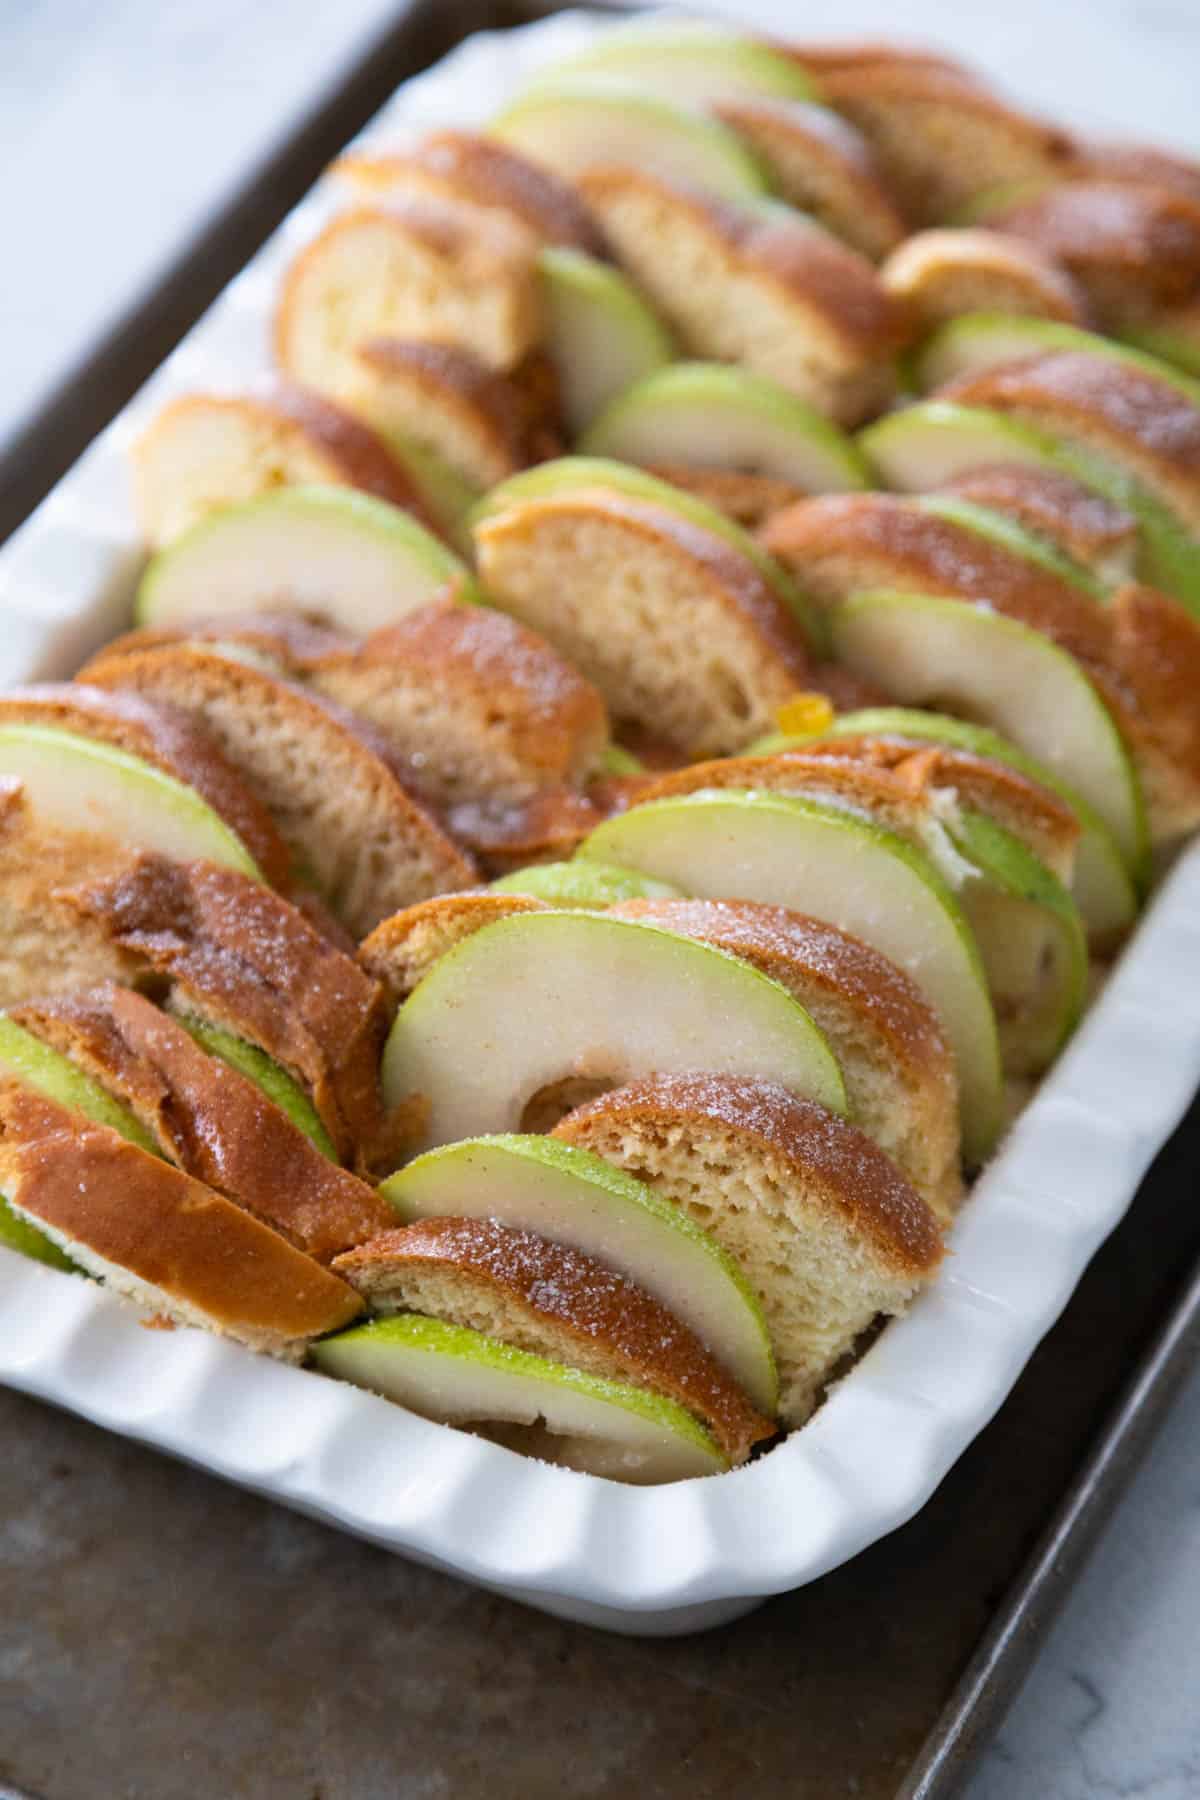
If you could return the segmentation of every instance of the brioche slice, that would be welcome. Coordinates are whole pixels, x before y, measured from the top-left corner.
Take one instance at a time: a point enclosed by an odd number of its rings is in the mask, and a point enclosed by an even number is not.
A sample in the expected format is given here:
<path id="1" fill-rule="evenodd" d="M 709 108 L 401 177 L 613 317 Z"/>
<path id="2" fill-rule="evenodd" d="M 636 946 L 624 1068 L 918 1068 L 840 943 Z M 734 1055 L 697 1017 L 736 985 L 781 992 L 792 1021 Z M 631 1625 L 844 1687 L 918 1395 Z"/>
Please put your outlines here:
<path id="1" fill-rule="evenodd" d="M 384 1229 L 391 1221 L 390 1209 L 367 1184 L 330 1161 L 252 1082 L 226 1063 L 205 1054 L 185 1029 L 139 994 L 112 986 L 86 993 L 28 1002 L 12 1013 L 17 1023 L 80 1067 L 133 1113 L 176 1166 L 242 1207 L 321 1263 Z"/>
<path id="2" fill-rule="evenodd" d="M 553 1134 L 564 1141 L 589 1149 L 634 1174 L 704 1227 L 739 1264 L 763 1305 L 780 1374 L 780 1417 L 789 1427 L 803 1424 L 859 1339 L 880 1314 L 897 1315 L 936 1271 L 942 1255 L 941 1235 L 933 1215 L 883 1153 L 862 1132 L 772 1083 L 705 1075 L 652 1077 L 610 1092 L 566 1115 Z"/>
<path id="3" fill-rule="evenodd" d="M 933 1010 L 910 978 L 886 957 L 836 926 L 783 908 L 742 901 L 638 900 L 617 903 L 613 913 L 697 938 L 746 961 L 781 984 L 804 1006 L 828 1040 L 841 1067 L 853 1120 L 885 1152 L 942 1222 L 949 1222 L 962 1196 L 957 1089 L 953 1060 Z"/>
<path id="4" fill-rule="evenodd" d="M 337 1259 L 337 1271 L 355 1286 L 375 1312 L 416 1311 L 480 1332 L 521 1349 L 606 1378 L 630 1383 L 675 1400 L 708 1428 L 732 1464 L 745 1461 L 754 1445 L 777 1434 L 774 1423 L 760 1414 L 693 1332 L 645 1290 L 585 1252 L 493 1220 L 445 1217 L 426 1219 L 390 1232 Z"/>
<path id="5" fill-rule="evenodd" d="M 13 1082 L 0 1083 L 0 1184 L 15 1214 L 40 1230 L 78 1264 L 118 1294 L 159 1318 L 224 1334 L 258 1351 L 297 1362 L 312 1339 L 347 1323 L 362 1311 L 362 1301 L 350 1286 L 237 1205 L 105 1127 L 96 1125 Z"/>
<path id="6" fill-rule="evenodd" d="M 686 350 L 699 357 L 741 363 L 768 376 L 844 425 L 860 422 L 885 408 L 894 388 L 893 356 L 902 342 L 903 322 L 869 262 L 805 216 L 778 205 L 740 205 L 629 166 L 591 168 L 580 184 L 626 268 L 676 330 Z"/>
<path id="7" fill-rule="evenodd" d="M 508 892 L 484 891 L 440 896 L 405 909 L 380 923 L 359 947 L 359 961 L 371 976 L 382 985 L 393 1004 L 402 1003 L 441 957 L 479 929 L 516 913 L 545 910 L 543 902 L 529 896 Z"/>
<path id="8" fill-rule="evenodd" d="M 0 726 L 24 724 L 65 731 L 111 746 L 135 757 L 195 791 L 242 842 L 265 881 L 276 887 L 287 884 L 290 855 L 268 811 L 200 722 L 168 703 L 150 700 L 133 693 L 114 692 L 76 680 L 69 683 L 37 684 L 10 689 L 0 696 Z"/>
<path id="9" fill-rule="evenodd" d="M 252 395 L 195 393 L 171 401 L 139 439 L 132 452 L 135 506 L 144 536 L 154 550 L 172 541 L 215 510 L 255 498 L 278 487 L 314 484 L 355 487 L 413 514 L 431 531 L 439 529 L 414 481 L 369 425 L 320 395 L 280 383 L 270 391 Z"/>
<path id="10" fill-rule="evenodd" d="M 870 146 L 884 181 L 914 224 L 940 224 L 989 187 L 1049 179 L 1068 161 L 1072 147 L 1064 134 L 1016 110 L 960 70 L 921 60 L 889 56 L 881 59 L 849 61 L 821 74 L 822 99 L 856 127 Z"/>
<path id="11" fill-rule="evenodd" d="M 428 199 L 399 199 L 360 206 L 335 218 L 292 264 L 285 275 L 275 321 L 275 354 L 280 367 L 296 382 L 336 397 L 345 394 L 358 378 L 357 347 L 376 338 L 424 339 L 466 347 L 492 370 L 512 370 L 538 342 L 544 324 L 534 236 L 500 216 Z"/>
<path id="12" fill-rule="evenodd" d="M 1200 284 L 1200 200 L 1165 187 L 1098 180 L 1073 180 L 1054 184 L 987 211 L 988 226 L 1032 243 L 1063 266 L 1078 283 L 1102 325 L 1112 326 L 1144 318 L 1159 307 L 1188 299 Z"/>
<path id="13" fill-rule="evenodd" d="M 812 498 L 774 517 L 764 535 L 769 549 L 801 577 L 812 596 L 831 606 L 858 590 L 884 588 L 960 598 L 988 608 L 1040 632 L 1078 661 L 1109 710 L 1142 781 L 1154 840 L 1167 841 L 1200 822 L 1200 721 L 1194 699 L 1200 680 L 1200 630 L 1181 605 L 1156 590 L 1131 585 L 1118 591 L 1105 607 L 1059 576 L 967 526 L 924 509 L 919 501 L 892 494 Z"/>
<path id="14" fill-rule="evenodd" d="M 575 189 L 548 170 L 493 138 L 459 130 L 442 130 L 431 133 L 414 147 L 403 152 L 347 153 L 334 166 L 336 172 L 372 194 L 399 194 L 470 205 L 501 214 L 533 233 L 542 244 L 575 249 L 596 257 L 605 255 L 603 237 Z"/>
<path id="15" fill-rule="evenodd" d="M 1200 408 L 1164 374 L 1162 378 L 1144 368 L 1085 350 L 1061 350 L 1006 363 L 950 383 L 940 391 L 939 398 L 1002 413 L 1048 428 L 1119 465 L 1171 508 L 1194 534 L 1200 535 Z"/>
<path id="16" fill-rule="evenodd" d="M 808 664 L 804 646 L 784 605 L 752 562 L 725 541 L 662 505 L 609 491 L 585 488 L 544 498 L 518 501 L 475 525 L 480 573 L 496 603 L 542 633 L 596 684 L 617 720 L 642 727 L 687 752 L 735 747 L 767 728 L 777 705 L 804 680 Z"/>
<path id="17" fill-rule="evenodd" d="M 1046 468 L 1007 463 L 973 469 L 946 483 L 940 491 L 1010 517 L 1035 536 L 1051 545 L 1110 585 L 1133 579 L 1138 550 L 1138 523 L 1122 506 L 1079 483 L 1070 475 Z"/>
<path id="18" fill-rule="evenodd" d="M 165 645 L 159 649 L 124 652 L 119 640 L 87 667 L 86 680 L 106 689 L 129 690 L 173 704 L 202 722 L 231 762 L 262 797 L 300 868 L 350 931 L 359 937 L 397 908 L 436 892 L 469 885 L 475 873 L 469 860 L 409 796 L 391 762 L 387 745 L 328 701 L 270 673 L 196 641 Z"/>
<path id="19" fill-rule="evenodd" d="M 1136 143 L 1086 141 L 1076 143 L 1073 168 L 1088 177 L 1108 182 L 1125 182 L 1173 191 L 1200 204 L 1200 163 L 1152 146 Z"/>
<path id="20" fill-rule="evenodd" d="M 800 64 L 802 68 L 822 79 L 829 74 L 842 70 L 884 65 L 902 68 L 935 68 L 966 83 L 975 83 L 977 79 L 967 67 L 941 53 L 913 46 L 867 40 L 836 40 L 811 43 L 790 41 L 772 43 L 776 52 L 789 57 Z"/>
<path id="21" fill-rule="evenodd" d="M 350 1161 L 373 1142 L 381 1123 L 377 1073 L 385 1022 L 384 997 L 377 983 L 284 899 L 211 864 L 180 864 L 144 857 L 117 876 L 75 889 L 68 898 L 82 922 L 105 931 L 113 944 L 171 983 L 167 1007 L 189 1021 L 200 1020 L 257 1046 L 291 1076 L 309 1098 L 342 1161 Z"/>
<path id="22" fill-rule="evenodd" d="M 803 101 L 744 95 L 717 104 L 715 110 L 722 119 L 748 141 L 767 168 L 781 199 L 816 218 L 822 225 L 873 261 L 886 256 L 905 236 L 905 224 L 882 183 L 867 144 L 853 126 L 826 107 Z"/>
<path id="23" fill-rule="evenodd" d="M 998 230 L 966 229 L 929 229 L 913 235 L 890 254 L 879 273 L 884 287 L 924 331 L 960 315 L 980 311 L 1040 317 L 1086 327 L 1089 321 L 1087 299 L 1068 272 L 1037 244 Z"/>
<path id="24" fill-rule="evenodd" d="M 538 418 L 528 399 L 511 378 L 497 374 L 469 350 L 453 344 L 425 343 L 395 338 L 373 338 L 356 347 L 356 369 L 346 388 L 346 403 L 386 439 L 410 440 L 440 459 L 478 493 L 534 462 L 561 454 L 563 446 L 548 416 Z"/>
<path id="25" fill-rule="evenodd" d="M 647 464 L 647 472 L 659 479 L 692 494 L 746 529 L 757 530 L 776 512 L 804 497 L 805 490 L 778 477 L 732 469 L 717 469 L 679 463 Z"/>

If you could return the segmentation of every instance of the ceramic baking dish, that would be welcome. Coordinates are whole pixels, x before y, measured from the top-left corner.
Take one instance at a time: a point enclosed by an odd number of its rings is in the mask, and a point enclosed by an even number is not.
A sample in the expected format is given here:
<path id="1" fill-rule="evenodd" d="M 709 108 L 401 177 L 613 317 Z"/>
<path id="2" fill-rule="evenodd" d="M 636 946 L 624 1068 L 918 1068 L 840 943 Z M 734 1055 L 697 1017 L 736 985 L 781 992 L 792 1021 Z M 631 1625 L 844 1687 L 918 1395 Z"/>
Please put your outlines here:
<path id="1" fill-rule="evenodd" d="M 564 1616 L 638 1634 L 663 1634 L 709 1627 L 750 1609 L 761 1597 L 812 1581 L 910 1518 L 1000 1405 L 1036 1345 L 1066 1304 L 1090 1256 L 1125 1212 L 1154 1153 L 1180 1119 L 1200 1077 L 1200 843 L 1177 861 L 1083 1027 L 978 1184 L 956 1225 L 945 1271 L 904 1320 L 891 1324 L 808 1425 L 759 1462 L 730 1475 L 653 1490 L 627 1488 L 526 1460 L 474 1437 L 431 1424 L 360 1391 L 263 1359 L 201 1332 L 144 1330 L 135 1312 L 86 1283 L 0 1251 L 0 1379 L 387 1547 Z M 67 676 L 90 649 L 124 624 L 141 554 L 129 506 L 125 462 L 128 443 L 167 395 L 196 385 L 235 385 L 265 373 L 270 302 L 280 267 L 337 203 L 336 189 L 322 182 L 0 553 L 0 682 Z M 566 13 L 521 31 L 480 34 L 397 94 L 364 135 L 391 141 L 434 124 L 484 120 L 533 67 L 564 52 L 604 25 Z"/>

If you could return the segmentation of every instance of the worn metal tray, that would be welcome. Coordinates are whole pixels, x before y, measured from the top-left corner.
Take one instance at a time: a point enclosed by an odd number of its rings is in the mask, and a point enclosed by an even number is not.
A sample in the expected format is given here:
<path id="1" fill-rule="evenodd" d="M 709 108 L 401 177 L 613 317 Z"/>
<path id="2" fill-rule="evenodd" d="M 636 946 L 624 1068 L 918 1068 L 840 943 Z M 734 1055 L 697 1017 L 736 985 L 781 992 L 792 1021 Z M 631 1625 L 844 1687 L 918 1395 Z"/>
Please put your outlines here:
<path id="1" fill-rule="evenodd" d="M 351 1540 L 14 1394 L 0 1394 L 0 1429 L 14 1453 L 0 1467 L 0 1517 L 6 1524 L 0 1639 L 0 1781 L 54 1800 L 123 1792 L 164 1800 L 205 1795 L 366 1800 L 376 1795 L 539 1796 L 563 1793 L 717 1796 L 740 1782 L 755 1794 L 948 1797 L 1013 1694 L 1047 1624 L 1200 1347 L 1200 1215 L 1194 1205 L 1200 1110 L 1192 1109 L 1001 1411 L 914 1521 L 832 1575 L 705 1639 L 633 1644 L 533 1614 Z M 555 9 L 536 0 L 430 0 L 411 6 L 193 246 L 162 285 L 87 360 L 0 465 L 0 535 L 11 530 L 155 366 L 339 148 L 395 86 L 475 29 L 525 22 Z"/>

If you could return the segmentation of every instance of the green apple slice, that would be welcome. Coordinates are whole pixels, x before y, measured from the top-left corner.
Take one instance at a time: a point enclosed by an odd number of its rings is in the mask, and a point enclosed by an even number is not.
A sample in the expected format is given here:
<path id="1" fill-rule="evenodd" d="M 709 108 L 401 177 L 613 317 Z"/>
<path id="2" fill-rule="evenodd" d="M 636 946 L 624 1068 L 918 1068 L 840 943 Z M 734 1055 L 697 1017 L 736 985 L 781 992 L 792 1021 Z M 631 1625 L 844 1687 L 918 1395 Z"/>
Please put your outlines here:
<path id="1" fill-rule="evenodd" d="M 1083 592 L 1093 599 L 1103 601 L 1108 597 L 1109 587 L 1090 571 L 1050 543 L 1032 533 L 1017 521 L 1001 511 L 955 495 L 932 494 L 919 497 L 917 503 L 921 510 L 971 531 Z"/>
<path id="2" fill-rule="evenodd" d="M 980 948 L 997 1017 L 1004 1068 L 1009 1075 L 1037 1075 L 1048 1066 L 1076 1026 L 1085 1004 L 1088 972 L 1087 942 L 1079 910 L 1064 886 L 1018 837 L 981 812 L 964 807 L 949 831 L 955 845 L 978 873 L 960 888 L 960 900 Z"/>
<path id="3" fill-rule="evenodd" d="M 1090 935 L 1098 945 L 1111 943 L 1129 931 L 1138 914 L 1137 893 L 1111 831 L 1087 800 L 1054 772 L 994 730 L 940 713 L 900 707 L 878 707 L 842 714 L 822 730 L 803 737 L 777 733 L 756 742 L 744 754 L 771 755 L 833 737 L 877 737 L 901 742 L 942 743 L 1011 767 L 1058 796 L 1073 810 L 1081 827 L 1071 891 Z"/>
<path id="4" fill-rule="evenodd" d="M 894 834 L 862 816 L 821 800 L 723 789 L 649 802 L 602 823 L 581 846 L 580 855 L 620 861 L 677 884 L 699 898 L 746 899 L 782 905 L 822 918 L 862 939 L 908 972 L 937 1011 L 958 1065 L 965 1155 L 973 1164 L 981 1161 L 993 1145 L 1001 1123 L 1002 1083 L 996 1025 L 978 947 L 957 899 L 927 857 Z"/>
<path id="5" fill-rule="evenodd" d="M 139 625 L 168 626 L 192 619 L 276 609 L 316 613 L 361 637 L 434 598 L 453 583 L 464 600 L 478 598 L 465 563 L 407 513 L 383 501 L 348 488 L 311 486 L 280 489 L 208 516 L 151 559 L 134 602 Z"/>
<path id="6" fill-rule="evenodd" d="M 600 769 L 603 774 L 613 776 L 639 775 L 645 772 L 645 766 L 637 756 L 623 746 L 615 743 L 609 743 L 600 755 Z"/>
<path id="7" fill-rule="evenodd" d="M 493 1423 L 536 1424 L 568 1440 L 580 1439 L 610 1453 L 607 1460 L 583 1459 L 591 1471 L 646 1485 L 722 1473 L 728 1466 L 714 1440 L 681 1405 L 649 1391 L 587 1373 L 516 1348 L 474 1330 L 417 1314 L 399 1314 L 337 1333 L 312 1346 L 310 1361 L 321 1371 L 377 1393 L 426 1418 L 452 1425 Z"/>
<path id="8" fill-rule="evenodd" d="M 767 193 L 768 181 L 757 159 L 736 134 L 718 121 L 660 98 L 583 78 L 541 81 L 504 109 L 488 128 L 489 134 L 570 182 L 594 166 L 617 163 L 633 165 L 668 180 L 684 182 L 733 201 Z"/>
<path id="9" fill-rule="evenodd" d="M 98 1082 L 63 1055 L 7 1016 L 0 1013 L 0 1075 L 16 1080 L 63 1106 L 113 1130 L 151 1154 L 160 1155 L 158 1143 L 125 1106 L 112 1098 Z M 79 1273 L 77 1266 L 38 1228 L 13 1212 L 6 1199 L 0 1194 L 0 1244 L 65 1272 Z"/>
<path id="10" fill-rule="evenodd" d="M 131 848 L 183 860 L 209 860 L 260 881 L 263 877 L 240 838 L 194 789 L 127 751 L 56 727 L 15 724 L 0 727 L 0 775 L 18 779 L 37 815 L 56 828 L 115 839 Z"/>
<path id="11" fill-rule="evenodd" d="M 766 376 L 720 363 L 686 362 L 658 370 L 617 396 L 586 432 L 579 446 L 582 453 L 642 464 L 667 463 L 743 470 L 784 480 L 809 493 L 844 492 L 869 486 L 869 470 L 852 440 L 834 424 Z"/>
<path id="12" fill-rule="evenodd" d="M 180 1013 L 177 1020 L 204 1050 L 248 1078 L 331 1161 L 338 1162 L 337 1151 L 309 1097 L 291 1075 L 256 1045 L 232 1032 L 195 1015 Z"/>
<path id="13" fill-rule="evenodd" d="M 540 253 L 539 262 L 547 324 L 542 344 L 557 369 L 563 415 L 572 436 L 579 434 L 616 395 L 672 360 L 675 348 L 669 331 L 631 282 L 614 267 L 574 249 L 548 247 Z"/>
<path id="14" fill-rule="evenodd" d="M 678 516 L 720 538 L 752 562 L 762 577 L 788 608 L 811 645 L 821 647 L 827 634 L 823 617 L 779 563 L 762 548 L 752 535 L 708 503 L 630 464 L 614 459 L 586 456 L 570 456 L 552 460 L 521 472 L 494 487 L 483 499 L 473 513 L 473 522 L 494 516 L 516 503 L 586 489 L 606 489 L 669 508 Z"/>
<path id="15" fill-rule="evenodd" d="M 917 494 L 945 486 L 959 476 L 979 468 L 1008 464 L 1064 472 L 1132 514 L 1139 524 L 1139 576 L 1179 598 L 1193 610 L 1200 610 L 1200 550 L 1187 526 L 1166 503 L 1108 457 L 1062 435 L 994 411 L 935 399 L 914 404 L 879 420 L 858 435 L 859 446 L 890 489 Z"/>
<path id="16" fill-rule="evenodd" d="M 982 605 L 913 593 L 871 591 L 850 596 L 833 614 L 832 629 L 836 655 L 856 672 L 872 680 L 902 704 L 954 712 L 997 729 L 1079 792 L 1110 829 L 1135 880 L 1145 871 L 1147 852 L 1145 813 L 1137 777 L 1113 720 L 1076 660 L 1039 633 Z"/>
<path id="17" fill-rule="evenodd" d="M 387 1039 L 382 1066 L 383 1097 L 389 1106 L 418 1093 L 428 1105 L 424 1149 L 479 1134 L 519 1130 L 532 1102 L 565 1083 L 583 1082 L 595 1090 L 622 1084 L 645 1074 L 707 1071 L 772 1080 L 843 1115 L 847 1105 L 840 1070 L 821 1032 L 784 988 L 734 957 L 650 925 L 586 911 L 521 913 L 485 927 L 441 957 L 401 1007 Z"/>
<path id="18" fill-rule="evenodd" d="M 764 97 L 809 101 L 817 96 L 812 81 L 796 62 L 774 50 L 766 43 L 718 24 L 696 21 L 634 23 L 599 35 L 593 43 L 551 66 L 536 83 L 581 77 L 660 97 L 679 105 L 708 108 L 723 100 Z"/>
<path id="19" fill-rule="evenodd" d="M 1200 405 L 1200 383 L 1147 350 L 1063 323 L 1028 316 L 975 312 L 961 315 L 936 330 L 913 357 L 913 369 L 921 389 L 928 392 L 958 378 L 972 376 L 1002 364 L 1054 351 L 1085 351 L 1143 372 L 1173 386 L 1195 404 Z"/>
<path id="20" fill-rule="evenodd" d="M 572 861 L 532 865 L 491 882 L 492 891 L 529 895 L 559 907 L 604 908 L 625 900 L 682 898 L 680 891 L 669 883 L 654 880 L 638 871 L 605 864 Z"/>
<path id="21" fill-rule="evenodd" d="M 634 1280 L 689 1326 L 746 1391 L 759 1410 L 773 1418 L 779 1401 L 777 1375 L 762 1307 L 737 1264 L 704 1229 L 641 1182 L 591 1152 L 543 1136 L 509 1135 L 469 1140 L 428 1152 L 385 1181 L 379 1191 L 405 1221 L 442 1216 L 494 1219 L 578 1249 Z"/>

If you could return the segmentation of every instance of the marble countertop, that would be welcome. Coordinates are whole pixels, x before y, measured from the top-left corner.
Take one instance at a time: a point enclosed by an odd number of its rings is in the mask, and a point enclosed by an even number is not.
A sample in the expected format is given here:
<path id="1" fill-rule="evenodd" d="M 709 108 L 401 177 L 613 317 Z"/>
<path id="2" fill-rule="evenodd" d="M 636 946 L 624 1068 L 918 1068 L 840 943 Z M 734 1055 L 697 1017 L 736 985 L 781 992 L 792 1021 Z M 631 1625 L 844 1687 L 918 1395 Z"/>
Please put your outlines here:
<path id="1" fill-rule="evenodd" d="M 11 0 L 0 9 L 0 198 L 6 230 L 6 279 L 0 287 L 0 444 L 64 375 L 92 338 L 150 282 L 247 167 L 272 146 L 341 62 L 395 10 L 386 0 L 354 0 L 299 10 L 285 0 L 205 0 L 205 5 L 160 5 L 151 0 Z M 964 1792 L 972 1800 L 1197 1800 L 1200 1780 L 1200 1370 L 1190 1382 L 1040 1657 L 1007 1722 Z M 1197 145 L 1195 74 L 1200 65 L 1200 6 L 1190 0 L 1004 0 L 907 0 L 903 35 L 961 51 L 1043 109 L 1117 130 L 1148 130 L 1167 142 Z M 898 21 L 892 0 L 841 0 L 835 13 L 812 6 L 811 33 L 889 33 Z M 729 1 L 727 10 L 800 35 L 810 27 L 797 0 Z"/>

